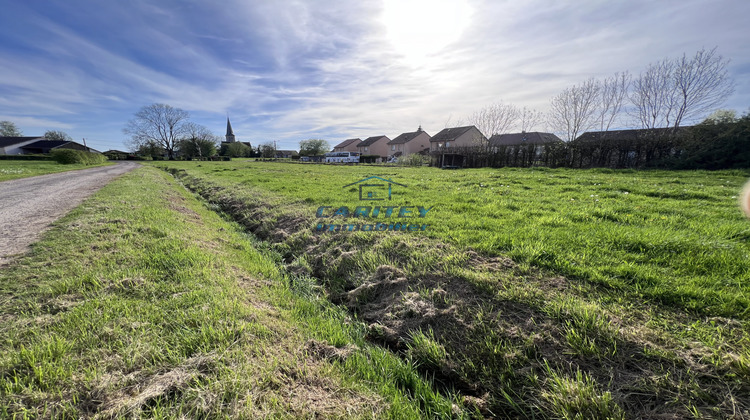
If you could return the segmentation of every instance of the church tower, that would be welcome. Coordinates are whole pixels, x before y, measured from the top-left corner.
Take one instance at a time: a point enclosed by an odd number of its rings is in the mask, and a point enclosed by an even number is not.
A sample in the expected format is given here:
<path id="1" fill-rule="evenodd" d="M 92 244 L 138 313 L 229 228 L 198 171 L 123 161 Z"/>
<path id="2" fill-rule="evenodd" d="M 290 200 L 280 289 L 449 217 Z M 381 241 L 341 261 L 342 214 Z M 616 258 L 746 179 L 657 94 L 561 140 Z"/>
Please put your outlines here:
<path id="1" fill-rule="evenodd" d="M 234 143 L 236 141 L 235 138 L 231 124 L 229 119 L 227 116 L 227 129 L 225 139 L 226 137 L 226 142 L 230 143 Z"/>

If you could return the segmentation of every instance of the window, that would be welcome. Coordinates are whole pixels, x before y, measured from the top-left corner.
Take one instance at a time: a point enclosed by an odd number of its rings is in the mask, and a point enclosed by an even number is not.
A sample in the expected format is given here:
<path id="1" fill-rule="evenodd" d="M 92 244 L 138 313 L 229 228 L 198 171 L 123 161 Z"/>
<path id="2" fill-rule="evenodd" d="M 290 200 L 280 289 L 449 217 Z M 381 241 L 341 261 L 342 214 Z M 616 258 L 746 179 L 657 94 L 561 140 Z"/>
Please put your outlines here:
<path id="1" fill-rule="evenodd" d="M 445 145 L 446 149 L 447 148 L 450 146 L 450 142 L 446 142 Z"/>
<path id="2" fill-rule="evenodd" d="M 396 150 L 396 146 L 394 145 L 392 145 L 391 150 L 391 151 L 395 151 Z"/>

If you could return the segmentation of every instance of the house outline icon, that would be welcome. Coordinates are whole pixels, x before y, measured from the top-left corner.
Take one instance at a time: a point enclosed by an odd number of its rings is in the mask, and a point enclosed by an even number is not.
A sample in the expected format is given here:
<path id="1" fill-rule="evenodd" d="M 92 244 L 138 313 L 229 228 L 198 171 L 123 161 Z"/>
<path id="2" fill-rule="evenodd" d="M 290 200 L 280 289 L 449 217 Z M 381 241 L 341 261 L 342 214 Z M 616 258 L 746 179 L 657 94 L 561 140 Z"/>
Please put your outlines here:
<path id="1" fill-rule="evenodd" d="M 372 176 L 346 185 L 341 188 L 349 187 L 358 184 L 359 190 L 359 199 L 362 201 L 381 201 L 386 199 L 384 198 L 378 198 L 376 192 L 370 191 L 364 192 L 363 189 L 369 187 L 385 187 L 386 185 L 381 183 L 376 184 L 372 183 L 364 183 L 371 180 L 379 180 L 387 183 L 387 195 L 387 199 L 391 201 L 392 189 L 392 185 L 398 185 L 403 187 L 407 187 L 406 185 L 395 182 L 389 179 L 385 179 L 376 176 Z"/>

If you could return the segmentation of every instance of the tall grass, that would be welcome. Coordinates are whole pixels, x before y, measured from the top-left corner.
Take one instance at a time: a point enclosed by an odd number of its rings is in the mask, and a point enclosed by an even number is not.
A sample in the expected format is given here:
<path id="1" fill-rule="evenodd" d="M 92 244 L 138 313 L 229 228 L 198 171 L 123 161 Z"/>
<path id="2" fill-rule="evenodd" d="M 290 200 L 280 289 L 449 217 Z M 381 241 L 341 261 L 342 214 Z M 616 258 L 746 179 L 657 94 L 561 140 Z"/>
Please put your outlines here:
<path id="1" fill-rule="evenodd" d="M 303 280 L 293 282 L 278 268 L 278 254 L 204 206 L 163 173 L 151 168 L 141 168 L 112 182 L 63 219 L 34 246 L 31 253 L 0 269 L 0 418 L 161 417 L 212 418 L 445 418 L 463 415 L 460 402 L 435 391 L 414 365 L 364 341 L 365 329 Z"/>
<path id="2" fill-rule="evenodd" d="M 448 393 L 456 392 L 475 414 L 484 416 L 576 418 L 582 412 L 617 418 L 622 411 L 633 417 L 667 415 L 720 415 L 750 409 L 750 399 L 732 396 L 750 394 L 744 369 L 749 333 L 747 326 L 748 226 L 736 206 L 738 190 L 748 173 L 735 171 L 717 172 L 614 171 L 610 170 L 494 169 L 443 171 L 434 168 L 352 167 L 237 162 L 220 164 L 174 163 L 167 166 L 187 185 L 264 240 L 267 247 L 278 254 L 277 263 L 298 277 L 305 294 L 317 289 L 310 276 L 317 277 L 323 293 L 370 323 L 366 337 L 395 350 Z M 357 188 L 343 186 L 372 175 L 399 182 L 388 205 L 433 207 L 425 221 L 432 227 L 424 232 L 377 232 L 315 233 L 316 209 L 377 205 L 360 201 Z M 357 223 L 356 219 L 332 218 L 323 223 Z M 593 407 L 575 396 L 599 396 Z M 557 401 L 552 394 L 570 393 Z M 550 371 L 547 360 L 556 362 Z"/>

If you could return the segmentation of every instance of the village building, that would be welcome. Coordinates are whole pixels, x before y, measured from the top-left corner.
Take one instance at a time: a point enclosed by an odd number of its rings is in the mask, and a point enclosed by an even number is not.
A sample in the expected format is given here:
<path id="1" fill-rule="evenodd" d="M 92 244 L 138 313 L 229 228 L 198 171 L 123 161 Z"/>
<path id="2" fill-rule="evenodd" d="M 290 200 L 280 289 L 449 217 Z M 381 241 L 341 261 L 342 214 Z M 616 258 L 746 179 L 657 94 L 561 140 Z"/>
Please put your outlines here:
<path id="1" fill-rule="evenodd" d="M 401 134 L 389 142 L 388 145 L 390 147 L 389 154 L 389 159 L 394 159 L 403 156 L 407 156 L 414 153 L 427 153 L 430 149 L 431 136 L 422 129 L 421 124 L 415 132 L 409 132 Z"/>
<path id="2" fill-rule="evenodd" d="M 447 128 L 442 130 L 430 139 L 430 151 L 440 151 L 444 149 L 473 147 L 484 146 L 487 144 L 487 139 L 474 125 L 461 127 Z"/>
<path id="3" fill-rule="evenodd" d="M 369 137 L 360 143 L 357 148 L 361 156 L 361 162 L 364 160 L 375 162 L 385 161 L 387 159 L 389 152 L 389 148 L 388 144 L 390 140 L 387 136 L 383 135 L 375 136 Z"/>
<path id="4" fill-rule="evenodd" d="M 362 141 L 358 138 L 354 138 L 352 139 L 348 139 L 340 143 L 333 148 L 333 152 L 358 152 L 358 146 Z"/>

